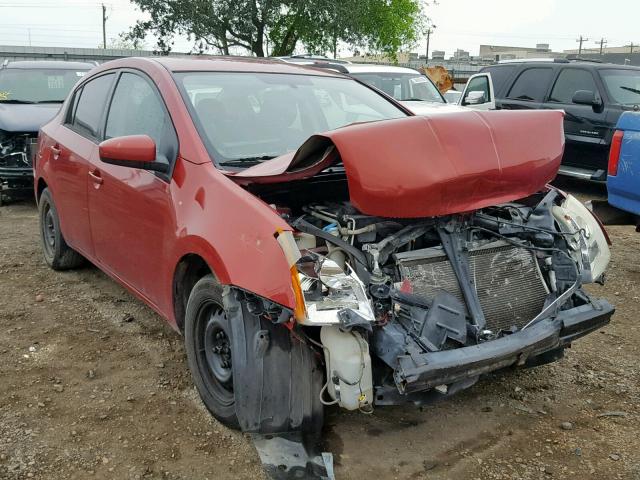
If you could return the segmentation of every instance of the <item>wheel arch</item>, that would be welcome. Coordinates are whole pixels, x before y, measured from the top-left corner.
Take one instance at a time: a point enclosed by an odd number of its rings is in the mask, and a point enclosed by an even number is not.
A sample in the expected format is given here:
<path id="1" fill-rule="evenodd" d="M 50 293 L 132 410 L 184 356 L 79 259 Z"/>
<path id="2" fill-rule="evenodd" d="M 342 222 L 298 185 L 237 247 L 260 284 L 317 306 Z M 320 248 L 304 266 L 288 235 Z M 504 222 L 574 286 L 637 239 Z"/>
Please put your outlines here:
<path id="1" fill-rule="evenodd" d="M 37 181 L 36 188 L 36 201 L 38 204 L 43 191 L 47 188 L 49 188 L 47 182 L 41 177 L 39 177 Z"/>
<path id="2" fill-rule="evenodd" d="M 183 333 L 186 310 L 189 297 L 193 288 L 198 281 L 206 275 L 211 274 L 219 281 L 219 278 L 206 260 L 200 254 L 194 253 L 187 253 L 180 258 L 175 267 L 172 282 L 172 296 L 173 312 L 177 328 Z"/>

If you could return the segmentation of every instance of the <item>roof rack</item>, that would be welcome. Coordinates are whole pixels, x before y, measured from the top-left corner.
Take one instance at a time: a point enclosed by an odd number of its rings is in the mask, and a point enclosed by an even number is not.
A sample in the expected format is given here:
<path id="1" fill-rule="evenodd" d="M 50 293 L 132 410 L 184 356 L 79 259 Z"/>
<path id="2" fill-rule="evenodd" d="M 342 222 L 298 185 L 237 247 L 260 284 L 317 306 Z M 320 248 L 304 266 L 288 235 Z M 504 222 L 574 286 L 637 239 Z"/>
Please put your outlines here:
<path id="1" fill-rule="evenodd" d="M 581 57 L 572 57 L 567 59 L 570 61 L 582 62 L 599 63 L 605 63 L 602 61 L 604 60 Z"/>
<path id="2" fill-rule="evenodd" d="M 306 66 L 316 68 L 332 70 L 336 71 L 340 73 L 347 74 L 349 73 L 348 69 L 343 64 L 337 63 L 333 63 L 329 61 L 315 61 L 312 63 L 304 65 Z"/>
<path id="3" fill-rule="evenodd" d="M 498 61 L 499 64 L 508 63 L 521 63 L 536 62 L 553 63 L 569 63 L 569 60 L 566 58 L 548 58 L 536 58 L 516 59 L 512 59 L 502 60 Z"/>

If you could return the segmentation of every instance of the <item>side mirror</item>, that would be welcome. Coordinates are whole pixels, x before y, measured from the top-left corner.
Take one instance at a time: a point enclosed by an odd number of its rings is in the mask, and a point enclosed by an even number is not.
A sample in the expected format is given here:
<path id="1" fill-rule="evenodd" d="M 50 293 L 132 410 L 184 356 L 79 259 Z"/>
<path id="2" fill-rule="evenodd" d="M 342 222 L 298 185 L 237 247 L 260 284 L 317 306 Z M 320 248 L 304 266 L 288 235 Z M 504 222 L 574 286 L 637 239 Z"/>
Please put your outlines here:
<path id="1" fill-rule="evenodd" d="M 579 90 L 574 93 L 572 98 L 572 102 L 576 104 L 587 105 L 597 107 L 601 105 L 601 101 L 596 95 L 593 91 L 587 90 Z"/>
<path id="2" fill-rule="evenodd" d="M 465 97 L 461 105 L 477 105 L 482 104 L 487 102 L 484 92 L 480 91 L 469 91 Z"/>
<path id="3" fill-rule="evenodd" d="M 136 168 L 164 173 L 168 173 L 169 169 L 169 165 L 162 163 L 156 162 L 156 146 L 154 140 L 147 135 L 131 135 L 112 138 L 104 141 L 99 144 L 99 155 L 101 160 L 105 163 L 127 167 Z"/>

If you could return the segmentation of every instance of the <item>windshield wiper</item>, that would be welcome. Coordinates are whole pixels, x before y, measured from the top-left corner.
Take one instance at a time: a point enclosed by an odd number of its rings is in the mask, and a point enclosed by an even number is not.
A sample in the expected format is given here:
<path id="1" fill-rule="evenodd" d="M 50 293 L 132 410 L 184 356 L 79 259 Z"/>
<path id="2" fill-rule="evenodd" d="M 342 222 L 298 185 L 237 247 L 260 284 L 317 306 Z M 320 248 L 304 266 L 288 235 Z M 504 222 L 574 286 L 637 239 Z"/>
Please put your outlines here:
<path id="1" fill-rule="evenodd" d="M 28 100 L 12 99 L 2 99 L 1 101 L 0 99 L 0 103 L 19 104 L 32 104 L 36 103 L 36 102 Z"/>
<path id="2" fill-rule="evenodd" d="M 640 90 L 630 87 L 624 86 L 620 86 L 620 88 L 633 93 L 640 94 Z"/>
<path id="3" fill-rule="evenodd" d="M 33 102 L 32 103 L 40 104 L 55 103 L 62 103 L 65 101 L 63 100 L 42 100 Z"/>
<path id="4" fill-rule="evenodd" d="M 249 157 L 229 160 L 220 163 L 220 165 L 227 166 L 234 166 L 241 167 L 252 166 L 271 159 L 276 158 L 276 156 L 272 155 L 264 155 L 260 156 Z"/>

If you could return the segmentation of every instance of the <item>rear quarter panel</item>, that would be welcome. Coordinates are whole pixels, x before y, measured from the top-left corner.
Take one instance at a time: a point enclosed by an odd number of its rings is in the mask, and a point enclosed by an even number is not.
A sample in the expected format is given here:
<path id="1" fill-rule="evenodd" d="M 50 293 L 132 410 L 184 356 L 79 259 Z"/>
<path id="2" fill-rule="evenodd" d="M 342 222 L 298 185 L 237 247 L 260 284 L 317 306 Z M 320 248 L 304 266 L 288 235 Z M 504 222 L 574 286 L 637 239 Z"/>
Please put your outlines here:
<path id="1" fill-rule="evenodd" d="M 608 194 L 608 200 L 611 205 L 626 211 L 640 216 L 640 112 L 625 112 L 618 121 L 616 129 L 624 131 L 620 155 L 617 175 L 613 176 L 609 175 L 607 180 Z"/>
<path id="2" fill-rule="evenodd" d="M 640 112 L 624 112 L 618 121 L 616 128 L 624 132 L 618 165 L 618 174 L 614 176 L 609 175 L 607 179 L 607 186 L 609 193 L 609 203 L 615 207 L 640 216 Z"/>

